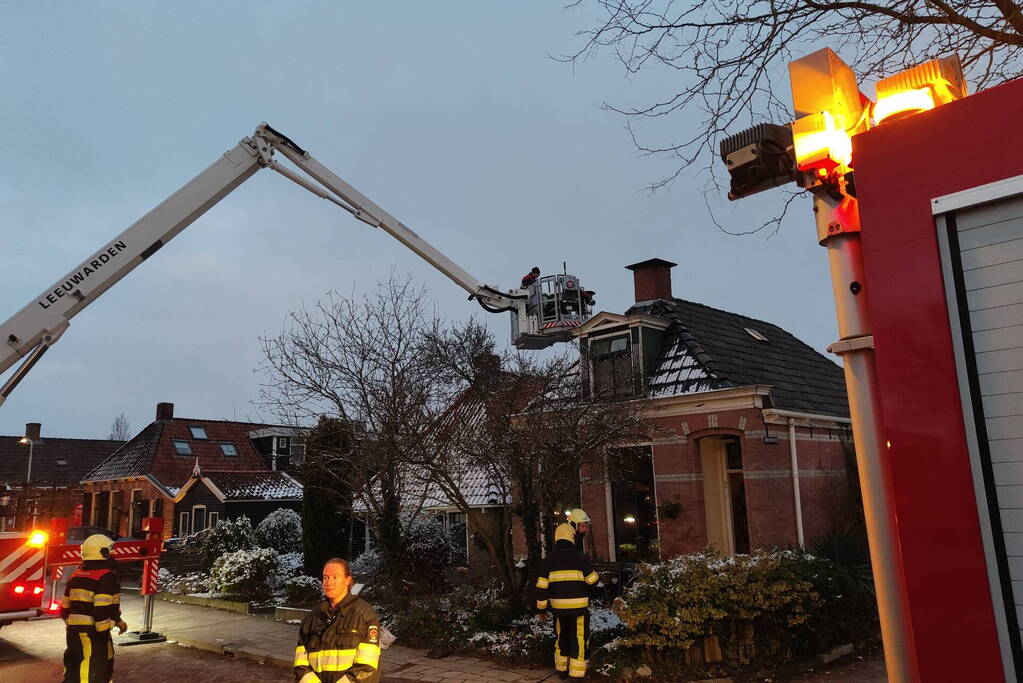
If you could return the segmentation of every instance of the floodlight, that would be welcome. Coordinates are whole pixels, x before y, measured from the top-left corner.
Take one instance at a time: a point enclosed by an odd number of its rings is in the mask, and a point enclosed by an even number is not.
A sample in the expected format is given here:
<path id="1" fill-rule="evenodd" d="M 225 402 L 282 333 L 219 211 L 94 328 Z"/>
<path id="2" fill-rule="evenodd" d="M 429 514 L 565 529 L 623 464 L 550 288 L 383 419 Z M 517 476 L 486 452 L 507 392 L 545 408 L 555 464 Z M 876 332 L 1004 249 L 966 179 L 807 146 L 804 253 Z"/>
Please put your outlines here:
<path id="1" fill-rule="evenodd" d="M 790 63 L 789 68 L 794 110 L 796 119 L 792 127 L 796 164 L 800 171 L 820 171 L 829 172 L 840 166 L 848 167 L 851 162 L 851 136 L 866 127 L 865 97 L 860 94 L 854 73 L 831 49 L 825 48 Z"/>
<path id="2" fill-rule="evenodd" d="M 789 126 L 764 123 L 752 127 L 722 140 L 719 147 L 721 159 L 725 164 L 730 175 L 730 186 L 729 199 L 734 200 L 796 180 L 795 168 L 792 156 L 792 131 Z"/>
<path id="3" fill-rule="evenodd" d="M 906 117 L 964 97 L 967 93 L 966 83 L 958 56 L 952 56 L 931 60 L 879 81 L 876 86 L 877 102 L 873 109 L 873 117 L 876 123 Z"/>

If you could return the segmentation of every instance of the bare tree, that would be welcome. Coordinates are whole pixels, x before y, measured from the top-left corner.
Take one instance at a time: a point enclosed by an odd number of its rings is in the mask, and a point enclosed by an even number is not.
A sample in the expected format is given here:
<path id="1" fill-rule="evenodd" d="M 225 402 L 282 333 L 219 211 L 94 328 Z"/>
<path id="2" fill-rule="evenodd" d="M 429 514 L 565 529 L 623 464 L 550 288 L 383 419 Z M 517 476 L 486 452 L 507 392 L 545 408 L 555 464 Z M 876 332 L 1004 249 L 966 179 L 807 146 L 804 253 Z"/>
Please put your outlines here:
<path id="1" fill-rule="evenodd" d="M 552 539 L 556 512 L 579 504 L 580 475 L 599 480 L 604 474 L 607 450 L 648 438 L 656 429 L 634 403 L 580 399 L 577 359 L 571 351 L 538 361 L 521 355 L 492 356 L 494 341 L 479 324 L 472 321 L 432 336 L 431 360 L 437 368 L 437 376 L 450 376 L 461 389 L 435 430 L 437 438 L 426 444 L 417 463 L 448 499 L 466 514 L 471 528 L 485 546 L 513 605 L 518 605 L 523 593 L 522 579 L 533 575 L 543 553 L 543 538 Z M 481 510 L 465 498 L 465 476 L 484 474 L 498 500 L 508 503 L 521 522 L 527 549 L 527 572 L 521 576 L 516 572 L 511 544 L 512 518 L 506 514 L 497 530 L 484 526 Z"/>
<path id="2" fill-rule="evenodd" d="M 263 371 L 268 378 L 261 389 L 260 405 L 291 424 L 315 422 L 324 415 L 333 421 L 319 424 L 321 439 L 311 439 L 320 486 L 334 487 L 358 502 L 374 528 L 382 554 L 396 567 L 402 541 L 401 516 L 414 501 L 405 499 L 409 475 L 405 454 L 415 448 L 442 405 L 438 385 L 422 360 L 425 338 L 435 324 L 426 292 L 413 286 L 409 277 L 392 276 L 380 286 L 376 294 L 357 298 L 332 293 L 311 311 L 305 309 L 291 314 L 284 330 L 275 338 L 262 339 Z"/>
<path id="3" fill-rule="evenodd" d="M 671 0 L 579 0 L 569 6 L 594 8 L 598 14 L 592 27 L 581 32 L 582 46 L 561 58 L 574 64 L 594 56 L 602 49 L 610 49 L 629 76 L 650 68 L 677 72 L 679 87 L 651 101 L 634 104 L 605 103 L 606 107 L 626 116 L 636 148 L 646 153 L 675 158 L 674 172 L 650 184 L 653 189 L 666 185 L 694 163 L 712 167 L 721 137 L 760 122 L 786 123 L 790 117 L 786 63 L 823 46 L 833 47 L 861 78 L 878 78 L 933 58 L 958 53 L 972 87 L 979 89 L 1023 75 L 1023 6 L 1016 0 L 709 0 L 705 2 L 675 2 Z M 651 139 L 635 125 L 642 120 L 656 128 L 656 119 L 674 120 L 684 112 L 699 118 L 698 127 L 673 125 L 670 133 L 651 131 Z"/>
<path id="4" fill-rule="evenodd" d="M 123 411 L 120 415 L 115 418 L 111 426 L 108 439 L 114 441 L 126 441 L 131 438 L 130 424 Z"/>

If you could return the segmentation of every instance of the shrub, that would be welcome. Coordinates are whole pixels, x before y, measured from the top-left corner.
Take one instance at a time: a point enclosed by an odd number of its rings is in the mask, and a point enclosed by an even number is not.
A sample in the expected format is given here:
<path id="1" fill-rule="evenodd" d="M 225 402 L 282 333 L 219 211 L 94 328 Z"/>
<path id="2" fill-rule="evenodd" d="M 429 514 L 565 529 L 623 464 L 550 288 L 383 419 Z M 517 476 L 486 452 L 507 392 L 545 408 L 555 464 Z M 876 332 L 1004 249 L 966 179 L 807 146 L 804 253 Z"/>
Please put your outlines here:
<path id="1" fill-rule="evenodd" d="M 276 551 L 266 548 L 257 548 L 253 550 L 240 550 L 223 555 L 216 560 L 210 573 L 210 591 L 251 599 L 266 597 L 271 591 L 271 580 L 279 568 L 279 557 Z"/>
<path id="2" fill-rule="evenodd" d="M 204 571 L 210 571 L 216 561 L 221 557 L 227 554 L 242 550 L 251 550 L 256 547 L 255 536 L 249 519 L 245 515 L 233 520 L 228 519 L 218 521 L 217 525 L 208 530 L 202 544 L 202 567 Z"/>
<path id="3" fill-rule="evenodd" d="M 282 554 L 302 551 L 302 524 L 300 514 L 292 509 L 280 508 L 271 513 L 258 524 L 254 532 L 256 544 L 260 547 L 271 548 Z"/>
<path id="4" fill-rule="evenodd" d="M 158 574 L 158 590 L 165 592 L 183 595 L 198 593 L 206 593 L 209 589 L 209 577 L 204 574 L 196 572 L 180 575 L 175 575 L 166 569 L 160 568 Z"/>
<path id="5" fill-rule="evenodd" d="M 322 594 L 322 584 L 320 580 L 315 578 L 304 575 L 291 578 L 284 582 L 284 590 L 285 596 L 289 604 L 303 604 L 312 602 L 320 598 Z"/>
<path id="6" fill-rule="evenodd" d="M 705 636 L 716 634 L 724 640 L 731 639 L 731 625 L 737 622 L 751 623 L 758 637 L 789 644 L 804 632 L 801 628 L 825 601 L 818 589 L 837 573 L 833 564 L 799 551 L 758 551 L 751 555 L 721 556 L 710 550 L 701 553 L 677 557 L 663 563 L 640 565 L 633 583 L 623 596 L 615 601 L 614 610 L 628 630 L 618 638 L 615 645 L 686 649 Z"/>
<path id="7" fill-rule="evenodd" d="M 438 582 L 443 582 L 443 569 L 449 566 L 455 549 L 444 525 L 440 519 L 430 516 L 417 516 L 405 522 L 405 542 L 402 549 L 403 559 L 414 576 L 425 580 L 429 586 L 436 586 Z"/>
<path id="8" fill-rule="evenodd" d="M 279 567 L 276 575 L 279 579 L 279 583 L 282 583 L 289 579 L 304 575 L 304 558 L 302 552 L 292 552 L 279 555 Z"/>
<path id="9" fill-rule="evenodd" d="M 368 549 L 351 562 L 349 566 L 351 574 L 356 582 L 368 584 L 372 584 L 378 576 L 383 565 L 382 556 L 374 549 Z"/>

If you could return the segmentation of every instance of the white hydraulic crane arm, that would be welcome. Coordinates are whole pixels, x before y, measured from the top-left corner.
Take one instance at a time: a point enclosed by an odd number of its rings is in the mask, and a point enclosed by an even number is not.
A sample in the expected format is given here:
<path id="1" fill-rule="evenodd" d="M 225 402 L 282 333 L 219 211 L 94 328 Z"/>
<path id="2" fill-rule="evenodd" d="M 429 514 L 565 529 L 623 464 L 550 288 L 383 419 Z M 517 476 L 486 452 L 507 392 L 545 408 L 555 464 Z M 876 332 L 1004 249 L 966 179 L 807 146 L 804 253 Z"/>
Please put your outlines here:
<path id="1" fill-rule="evenodd" d="M 261 168 L 268 166 L 319 196 L 331 201 L 369 225 L 382 228 L 462 287 L 485 308 L 492 311 L 524 310 L 524 296 L 504 293 L 479 281 L 433 247 L 414 232 L 337 176 L 288 138 L 262 123 L 251 138 L 245 138 L 205 170 L 50 287 L 0 326 L 0 375 L 21 360 L 21 365 L 0 389 L 1 404 L 50 346 L 60 338 L 73 317 Z M 277 162 L 272 156 L 277 150 L 324 187 L 319 186 Z"/>

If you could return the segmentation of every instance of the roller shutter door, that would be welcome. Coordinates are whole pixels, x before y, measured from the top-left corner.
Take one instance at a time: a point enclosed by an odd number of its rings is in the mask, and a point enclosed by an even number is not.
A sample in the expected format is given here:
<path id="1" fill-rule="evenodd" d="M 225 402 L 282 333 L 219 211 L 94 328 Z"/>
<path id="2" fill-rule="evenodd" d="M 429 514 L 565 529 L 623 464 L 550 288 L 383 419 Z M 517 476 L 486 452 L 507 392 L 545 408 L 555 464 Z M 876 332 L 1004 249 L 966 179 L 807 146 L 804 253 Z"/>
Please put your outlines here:
<path id="1" fill-rule="evenodd" d="M 1023 497 L 1023 196 L 1018 195 L 944 213 L 937 221 L 942 248 L 950 315 L 956 344 L 959 379 L 973 463 L 979 510 L 987 536 L 986 543 L 994 603 L 1009 647 L 1018 661 L 1023 641 Z"/>

